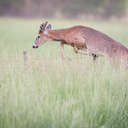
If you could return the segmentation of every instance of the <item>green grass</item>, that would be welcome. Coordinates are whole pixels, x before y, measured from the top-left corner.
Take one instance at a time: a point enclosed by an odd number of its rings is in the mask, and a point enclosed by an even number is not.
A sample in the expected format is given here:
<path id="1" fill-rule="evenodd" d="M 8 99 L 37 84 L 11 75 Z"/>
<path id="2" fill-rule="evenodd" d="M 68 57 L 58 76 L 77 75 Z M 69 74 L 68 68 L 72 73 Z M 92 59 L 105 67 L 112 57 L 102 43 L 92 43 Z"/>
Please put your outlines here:
<path id="1" fill-rule="evenodd" d="M 103 58 L 99 58 L 96 64 L 93 64 L 91 57 L 79 55 L 76 55 L 71 47 L 65 45 L 65 54 L 72 59 L 61 61 L 60 56 L 60 46 L 59 42 L 49 42 L 45 44 L 38 49 L 32 49 L 32 45 L 36 37 L 41 20 L 10 19 L 6 18 L 0 18 L 0 128 L 127 128 L 128 126 L 128 70 L 111 66 L 109 62 Z M 53 28 L 58 28 L 67 27 L 78 24 L 90 26 L 104 32 L 128 47 L 128 30 L 127 28 L 128 24 L 124 22 L 123 23 L 115 21 L 106 22 L 96 21 L 79 21 L 57 20 L 49 20 Z M 25 65 L 24 63 L 23 56 L 23 50 L 26 50 L 28 59 Z"/>

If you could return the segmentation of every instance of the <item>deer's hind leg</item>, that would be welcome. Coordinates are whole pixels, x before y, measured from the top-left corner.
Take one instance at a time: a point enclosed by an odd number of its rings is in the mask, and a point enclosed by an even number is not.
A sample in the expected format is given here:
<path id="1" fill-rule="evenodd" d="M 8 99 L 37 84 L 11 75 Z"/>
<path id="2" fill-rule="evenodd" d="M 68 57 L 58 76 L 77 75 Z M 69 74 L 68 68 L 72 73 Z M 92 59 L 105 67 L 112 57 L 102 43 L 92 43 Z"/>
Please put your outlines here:
<path id="1" fill-rule="evenodd" d="M 98 56 L 96 54 L 92 53 L 90 54 L 85 52 L 77 51 L 79 50 L 75 45 L 74 48 L 75 53 L 78 53 L 84 55 L 88 55 L 93 57 L 93 61 L 95 62 Z"/>
<path id="2" fill-rule="evenodd" d="M 74 48 L 74 52 L 78 54 L 79 52 L 79 54 L 88 55 L 88 53 L 79 51 L 79 50 L 76 46 L 72 47 Z"/>

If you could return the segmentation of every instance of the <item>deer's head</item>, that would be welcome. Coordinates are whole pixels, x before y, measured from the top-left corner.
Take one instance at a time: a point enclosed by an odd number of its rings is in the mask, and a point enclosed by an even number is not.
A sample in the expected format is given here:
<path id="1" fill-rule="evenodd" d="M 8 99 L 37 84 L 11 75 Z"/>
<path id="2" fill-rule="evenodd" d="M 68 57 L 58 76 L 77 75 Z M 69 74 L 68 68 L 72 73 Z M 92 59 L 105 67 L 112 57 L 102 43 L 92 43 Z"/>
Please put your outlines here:
<path id="1" fill-rule="evenodd" d="M 47 30 L 51 29 L 51 25 L 49 24 L 48 24 L 47 20 L 46 22 L 41 24 L 40 27 L 38 34 L 38 37 L 37 35 L 35 42 L 34 40 L 33 48 L 37 48 L 41 45 L 45 43 L 48 39 Z"/>

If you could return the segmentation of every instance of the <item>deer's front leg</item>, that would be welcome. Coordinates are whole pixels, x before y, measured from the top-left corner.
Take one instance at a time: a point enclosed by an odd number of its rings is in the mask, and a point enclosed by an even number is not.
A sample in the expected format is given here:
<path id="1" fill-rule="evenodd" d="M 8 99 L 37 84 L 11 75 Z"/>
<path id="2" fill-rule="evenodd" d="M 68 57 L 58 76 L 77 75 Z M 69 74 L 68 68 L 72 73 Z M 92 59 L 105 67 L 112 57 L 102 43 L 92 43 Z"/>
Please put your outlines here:
<path id="1" fill-rule="evenodd" d="M 73 48 L 74 48 L 74 52 L 77 53 L 78 53 L 78 49 L 75 45 Z"/>
<path id="2" fill-rule="evenodd" d="M 64 53 L 64 43 L 62 42 L 60 43 L 61 49 L 61 58 L 64 59 L 65 58 Z"/>

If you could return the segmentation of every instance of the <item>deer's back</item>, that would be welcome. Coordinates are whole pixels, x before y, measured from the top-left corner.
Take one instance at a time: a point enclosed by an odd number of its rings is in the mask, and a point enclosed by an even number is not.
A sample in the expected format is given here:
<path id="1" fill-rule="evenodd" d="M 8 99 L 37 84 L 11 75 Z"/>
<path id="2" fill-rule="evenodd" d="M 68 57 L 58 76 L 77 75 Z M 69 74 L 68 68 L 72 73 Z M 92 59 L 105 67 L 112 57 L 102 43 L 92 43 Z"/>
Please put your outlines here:
<path id="1" fill-rule="evenodd" d="M 69 29 L 69 33 L 71 33 L 71 36 L 69 37 L 73 37 L 69 39 L 76 38 L 76 40 L 79 40 L 79 38 L 81 42 L 84 37 L 85 41 L 85 42 L 87 46 L 88 50 L 92 51 L 91 52 L 99 54 L 99 55 L 114 56 L 118 54 L 122 55 L 127 54 L 128 54 L 128 50 L 125 46 L 118 42 L 113 39 L 107 35 L 101 32 L 96 30 L 89 27 L 83 26 L 77 26 L 73 27 Z"/>

